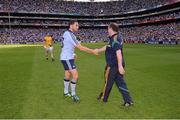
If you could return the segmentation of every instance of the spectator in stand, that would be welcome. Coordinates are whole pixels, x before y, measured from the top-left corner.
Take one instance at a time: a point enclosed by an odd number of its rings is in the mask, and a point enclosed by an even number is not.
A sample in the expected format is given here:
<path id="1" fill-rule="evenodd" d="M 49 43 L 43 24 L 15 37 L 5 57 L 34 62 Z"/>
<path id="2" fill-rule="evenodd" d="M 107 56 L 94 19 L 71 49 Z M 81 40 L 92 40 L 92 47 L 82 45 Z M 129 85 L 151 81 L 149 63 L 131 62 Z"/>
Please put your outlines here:
<path id="1" fill-rule="evenodd" d="M 166 39 L 175 41 L 179 40 L 180 36 L 180 31 L 178 30 L 178 26 L 180 26 L 180 23 L 168 23 L 170 24 L 165 24 L 148 26 L 134 27 L 120 28 L 120 32 L 121 31 L 123 35 L 124 41 L 129 43 L 133 42 L 138 43 L 138 42 L 143 43 L 148 40 L 153 40 L 153 38 L 156 42 L 161 41 L 166 41 Z M 60 37 L 65 30 L 66 29 L 59 29 L 51 28 L 47 29 L 37 28 L 12 28 L 10 32 L 10 30 L 6 28 L 1 28 L 0 31 L 0 43 L 3 44 L 10 43 L 10 41 L 13 41 L 13 43 L 18 43 L 16 44 L 23 43 L 39 43 L 43 42 L 43 40 L 44 36 L 48 33 L 52 35 L 57 42 L 60 38 Z M 107 33 L 106 29 L 92 28 L 85 29 L 81 28 L 77 34 L 81 39 L 81 41 L 85 42 L 96 41 L 106 41 L 107 35 L 106 37 Z"/>
<path id="2" fill-rule="evenodd" d="M 31 0 L 2 0 L 4 1 L 0 1 L 0 11 L 10 11 L 17 12 L 15 11 L 32 12 L 37 12 L 56 13 L 60 13 L 79 14 L 89 14 L 93 15 L 104 14 L 108 14 L 110 15 L 116 13 L 120 13 L 132 11 L 136 11 L 142 9 L 150 9 L 159 5 L 171 4 L 175 2 L 178 2 L 178 0 L 174 0 L 172 3 L 172 0 L 128 0 L 120 1 L 100 2 L 80 2 L 68 1 L 62 0 L 64 1 L 56 0 L 36 0 L 35 2 Z"/>

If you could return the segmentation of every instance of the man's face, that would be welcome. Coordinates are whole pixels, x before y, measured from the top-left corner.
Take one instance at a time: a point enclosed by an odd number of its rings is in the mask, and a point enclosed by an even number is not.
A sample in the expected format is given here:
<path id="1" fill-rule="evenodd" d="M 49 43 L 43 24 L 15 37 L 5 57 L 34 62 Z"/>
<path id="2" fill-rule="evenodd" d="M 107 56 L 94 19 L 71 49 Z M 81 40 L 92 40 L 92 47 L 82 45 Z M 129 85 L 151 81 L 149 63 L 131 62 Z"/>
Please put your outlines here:
<path id="1" fill-rule="evenodd" d="M 79 26 L 78 22 L 76 22 L 72 25 L 71 25 L 73 32 L 77 32 L 79 28 Z"/>

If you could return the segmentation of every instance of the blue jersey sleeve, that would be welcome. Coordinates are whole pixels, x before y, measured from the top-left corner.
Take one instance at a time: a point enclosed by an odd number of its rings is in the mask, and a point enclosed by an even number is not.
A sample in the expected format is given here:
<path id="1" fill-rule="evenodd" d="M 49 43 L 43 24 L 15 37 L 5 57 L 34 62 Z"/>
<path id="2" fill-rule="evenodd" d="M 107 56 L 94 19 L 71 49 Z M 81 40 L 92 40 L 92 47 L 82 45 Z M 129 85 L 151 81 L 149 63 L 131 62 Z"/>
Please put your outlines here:
<path id="1" fill-rule="evenodd" d="M 114 39 L 112 43 L 112 46 L 113 50 L 118 51 L 116 50 L 122 49 L 122 46 L 123 42 L 121 34 L 120 34 L 115 38 Z"/>
<path id="2" fill-rule="evenodd" d="M 118 50 L 122 48 L 122 47 L 118 41 L 113 41 L 112 46 L 113 50 L 117 51 Z"/>

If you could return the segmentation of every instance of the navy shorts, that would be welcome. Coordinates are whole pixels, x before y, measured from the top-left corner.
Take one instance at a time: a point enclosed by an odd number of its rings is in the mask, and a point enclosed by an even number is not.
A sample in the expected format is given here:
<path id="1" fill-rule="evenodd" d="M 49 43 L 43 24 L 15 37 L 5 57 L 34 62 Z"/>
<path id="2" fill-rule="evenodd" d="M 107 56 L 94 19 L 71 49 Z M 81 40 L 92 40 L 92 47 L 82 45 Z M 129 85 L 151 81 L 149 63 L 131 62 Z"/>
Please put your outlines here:
<path id="1" fill-rule="evenodd" d="M 74 59 L 69 59 L 71 60 L 61 60 L 61 61 L 63 65 L 65 70 L 69 70 L 76 69 L 76 66 L 74 62 Z"/>

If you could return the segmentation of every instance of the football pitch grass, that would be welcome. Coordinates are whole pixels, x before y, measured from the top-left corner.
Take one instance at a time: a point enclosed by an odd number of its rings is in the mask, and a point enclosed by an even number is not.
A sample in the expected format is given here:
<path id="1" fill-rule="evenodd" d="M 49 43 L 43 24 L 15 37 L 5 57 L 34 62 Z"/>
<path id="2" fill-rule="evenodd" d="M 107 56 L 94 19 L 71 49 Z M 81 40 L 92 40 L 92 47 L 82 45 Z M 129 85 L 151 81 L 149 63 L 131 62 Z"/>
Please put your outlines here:
<path id="1" fill-rule="evenodd" d="M 80 103 L 73 103 L 71 99 L 65 99 L 63 96 L 63 68 L 59 60 L 60 46 L 55 44 L 55 57 L 56 61 L 52 63 L 51 60 L 45 60 L 43 46 L 26 46 L 16 47 L 11 46 L 4 47 L 0 46 L 0 118 L 85 118 L 83 119 L 90 118 L 176 118 L 180 119 L 180 46 L 169 45 L 165 46 L 159 45 L 124 45 L 124 53 L 126 64 L 126 73 L 125 78 L 134 102 L 134 106 L 126 108 L 121 105 L 123 103 L 121 95 L 115 85 L 114 85 L 110 95 L 108 103 L 98 102 L 96 98 L 103 87 L 103 75 L 105 63 L 104 54 L 96 56 L 75 50 L 78 57 L 75 64 L 78 66 L 79 76 L 79 81 L 77 85 L 77 93 L 80 97 Z M 101 47 L 105 43 L 98 43 L 94 44 L 83 44 L 86 46 L 93 48 Z"/>

